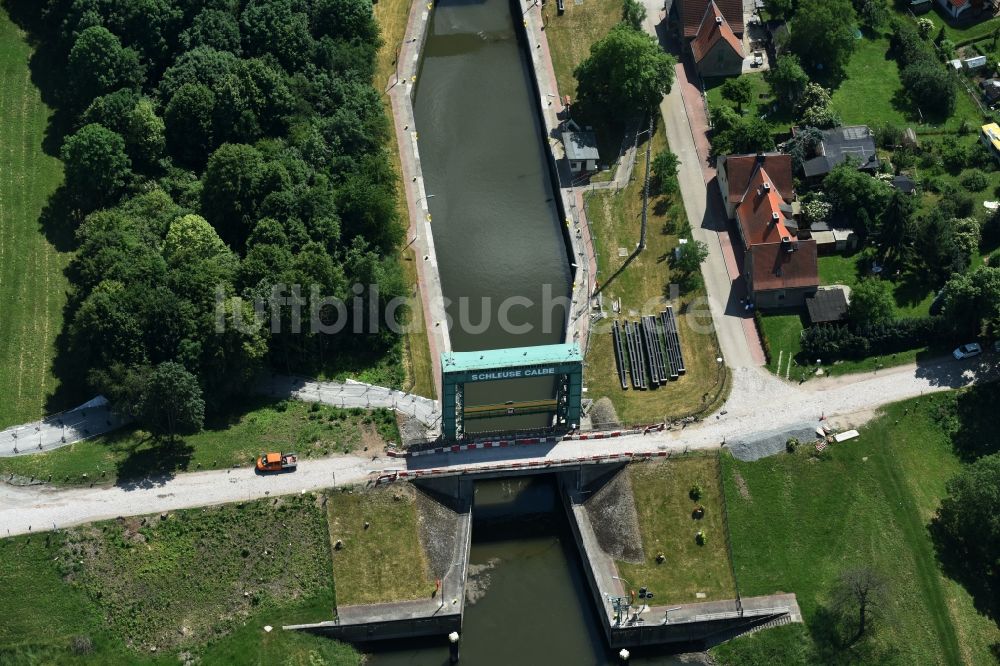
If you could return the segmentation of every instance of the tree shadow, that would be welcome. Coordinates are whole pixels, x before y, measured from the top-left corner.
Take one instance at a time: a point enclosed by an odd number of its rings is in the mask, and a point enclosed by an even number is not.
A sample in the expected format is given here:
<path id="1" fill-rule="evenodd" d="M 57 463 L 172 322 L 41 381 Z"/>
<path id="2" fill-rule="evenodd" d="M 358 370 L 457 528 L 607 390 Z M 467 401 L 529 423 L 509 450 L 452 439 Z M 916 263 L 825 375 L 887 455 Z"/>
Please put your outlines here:
<path id="1" fill-rule="evenodd" d="M 991 578 L 980 568 L 972 563 L 962 546 L 953 542 L 942 526 L 936 516 L 927 527 L 931 537 L 938 560 L 945 575 L 962 585 L 971 596 L 976 610 L 995 621 L 1000 621 L 1000 591 L 991 584 Z"/>
<path id="2" fill-rule="evenodd" d="M 125 490 L 133 490 L 161 486 L 173 478 L 178 471 L 185 471 L 189 466 L 194 450 L 192 446 L 180 438 L 164 439 L 148 436 L 141 439 L 137 439 L 126 445 L 127 455 L 116 465 L 117 486 Z"/>
<path id="3" fill-rule="evenodd" d="M 872 633 L 878 631 L 877 626 L 870 629 L 862 637 L 856 637 L 856 625 L 834 609 L 820 605 L 807 622 L 807 627 L 816 647 L 816 654 L 818 663 L 837 666 L 842 665 L 876 663 L 892 663 L 898 654 L 898 648 L 889 645 L 879 646 L 877 641 L 870 640 Z"/>
<path id="4" fill-rule="evenodd" d="M 983 456 L 1000 452 L 1000 437 L 997 437 L 995 426 L 986 415 L 991 414 L 1000 400 L 1000 386 L 992 382 L 974 386 L 958 394 L 952 403 L 938 407 L 937 420 L 941 426 L 949 435 L 956 453 L 965 462 L 970 463 Z"/>
<path id="5" fill-rule="evenodd" d="M 901 280 L 894 282 L 893 293 L 897 306 L 911 308 L 915 307 L 924 301 L 929 294 L 933 291 L 932 285 L 924 280 L 924 276 L 915 273 L 911 271 L 907 271 L 903 275 Z"/>

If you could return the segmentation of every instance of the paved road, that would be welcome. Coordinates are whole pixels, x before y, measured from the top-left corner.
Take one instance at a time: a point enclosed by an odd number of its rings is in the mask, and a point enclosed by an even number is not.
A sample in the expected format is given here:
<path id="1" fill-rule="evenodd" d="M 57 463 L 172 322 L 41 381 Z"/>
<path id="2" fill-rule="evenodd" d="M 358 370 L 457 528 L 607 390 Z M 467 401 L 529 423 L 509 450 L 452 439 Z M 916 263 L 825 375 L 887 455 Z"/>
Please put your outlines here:
<path id="1" fill-rule="evenodd" d="M 763 363 L 763 355 L 755 333 L 749 329 L 738 300 L 744 296 L 740 284 L 734 285 L 734 279 L 739 277 L 739 270 L 732 255 L 725 219 L 714 181 L 714 171 L 704 158 L 708 153 L 704 117 L 696 119 L 698 127 L 694 127 L 685 109 L 684 93 L 698 97 L 699 93 L 688 80 L 683 62 L 675 67 L 676 79 L 669 94 L 665 96 L 660 106 L 666 136 L 672 150 L 679 158 L 678 178 L 685 209 L 691 224 L 693 237 L 709 247 L 709 256 L 702 268 L 713 321 L 725 362 L 731 368 L 757 367 Z M 645 0 L 647 8 L 646 31 L 663 43 L 666 39 L 662 4 L 654 0 Z"/>
<path id="2" fill-rule="evenodd" d="M 717 448 L 722 441 L 762 431 L 817 424 L 823 414 L 835 425 L 856 426 L 868 419 L 878 405 L 924 394 L 964 386 L 976 380 L 997 379 L 996 357 L 988 356 L 983 360 L 962 362 L 948 361 L 918 366 L 904 366 L 862 376 L 813 380 L 801 386 L 788 384 L 757 368 L 735 369 L 733 395 L 718 416 L 681 430 L 604 440 L 568 441 L 550 445 L 538 445 L 416 457 L 408 462 L 402 459 L 343 456 L 303 461 L 295 473 L 262 477 L 247 468 L 182 474 L 169 479 L 120 487 L 57 490 L 40 486 L 18 488 L 0 484 L 0 526 L 14 534 L 62 527 L 124 515 L 138 515 L 179 509 L 310 490 L 364 482 L 372 472 L 390 469 L 424 469 L 451 465 L 463 471 L 504 461 L 554 460 L 624 452 L 671 451 Z"/>

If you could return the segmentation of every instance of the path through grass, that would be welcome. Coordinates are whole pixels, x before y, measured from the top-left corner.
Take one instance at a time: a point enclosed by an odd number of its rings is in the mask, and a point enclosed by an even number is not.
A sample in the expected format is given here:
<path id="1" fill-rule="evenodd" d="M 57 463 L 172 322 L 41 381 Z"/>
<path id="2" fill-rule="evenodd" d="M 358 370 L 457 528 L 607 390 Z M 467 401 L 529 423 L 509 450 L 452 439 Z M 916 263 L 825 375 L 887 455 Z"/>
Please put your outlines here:
<path id="1" fill-rule="evenodd" d="M 46 400 L 58 386 L 52 371 L 55 340 L 62 327 L 62 311 L 68 282 L 62 272 L 68 262 L 68 254 L 58 251 L 46 238 L 39 225 L 39 216 L 48 199 L 62 180 L 61 162 L 41 151 L 50 113 L 32 82 L 28 64 L 32 52 L 25 35 L 9 18 L 5 10 L 0 9 L 0 397 L 0 428 L 37 419 L 47 412 Z"/>

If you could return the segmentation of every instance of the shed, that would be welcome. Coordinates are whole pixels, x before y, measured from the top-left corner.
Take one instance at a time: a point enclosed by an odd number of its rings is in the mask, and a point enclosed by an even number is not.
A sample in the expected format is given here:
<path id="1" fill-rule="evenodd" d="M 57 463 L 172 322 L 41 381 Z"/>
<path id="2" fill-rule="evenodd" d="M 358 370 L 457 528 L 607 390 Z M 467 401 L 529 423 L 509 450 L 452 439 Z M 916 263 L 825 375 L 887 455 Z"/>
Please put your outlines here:
<path id="1" fill-rule="evenodd" d="M 900 174 L 893 177 L 892 181 L 892 186 L 898 190 L 906 194 L 916 194 L 916 182 L 911 178 L 903 174 Z"/>
<path id="2" fill-rule="evenodd" d="M 566 157 L 573 173 L 588 173 L 597 171 L 600 157 L 597 145 L 596 134 L 592 131 L 563 131 L 562 138 Z"/>
<path id="3" fill-rule="evenodd" d="M 979 55 L 969 58 L 965 59 L 963 62 L 965 68 L 971 70 L 980 68 L 986 65 L 987 60 L 986 56 Z"/>
<path id="4" fill-rule="evenodd" d="M 832 288 L 824 288 L 817 291 L 814 296 L 805 299 L 810 320 L 812 324 L 838 322 L 846 316 L 848 304 L 845 292 L 842 288 L 836 287 Z"/>

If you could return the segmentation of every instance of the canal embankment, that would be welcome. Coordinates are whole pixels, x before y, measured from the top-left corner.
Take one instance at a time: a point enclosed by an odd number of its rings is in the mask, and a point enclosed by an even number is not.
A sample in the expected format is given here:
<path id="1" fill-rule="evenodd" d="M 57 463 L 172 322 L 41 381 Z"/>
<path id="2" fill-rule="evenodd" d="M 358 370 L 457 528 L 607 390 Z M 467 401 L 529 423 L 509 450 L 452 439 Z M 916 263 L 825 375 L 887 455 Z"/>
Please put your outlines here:
<path id="1" fill-rule="evenodd" d="M 434 3 L 414 0 L 411 7 L 405 32 L 397 57 L 396 82 L 388 91 L 391 103 L 394 129 L 400 154 L 401 174 L 405 194 L 409 222 L 408 241 L 414 250 L 417 278 L 433 371 L 436 395 L 441 395 L 441 378 L 440 355 L 452 351 L 441 284 L 437 253 L 431 226 L 431 218 L 418 144 L 418 135 L 414 114 L 414 100 L 421 56 L 427 37 Z"/>
<path id="2" fill-rule="evenodd" d="M 574 273 L 570 307 L 564 339 L 566 343 L 576 342 L 584 354 L 589 345 L 591 297 L 597 287 L 596 278 L 597 266 L 592 237 L 583 203 L 583 189 L 574 187 L 565 160 L 560 135 L 560 116 L 565 110 L 559 91 L 544 25 L 541 3 L 536 2 L 525 7 L 523 0 L 511 0 L 512 11 L 522 14 L 521 27 L 526 49 L 530 55 L 532 78 L 544 130 L 542 137 L 559 197 L 565 236 Z"/>
<path id="3" fill-rule="evenodd" d="M 452 479 L 367 488 L 332 494 L 327 505 L 334 574 L 337 584 L 337 605 L 333 620 L 283 627 L 292 630 L 301 630 L 355 643 L 442 635 L 461 630 L 472 530 L 471 519 L 472 483 L 456 477 Z"/>

